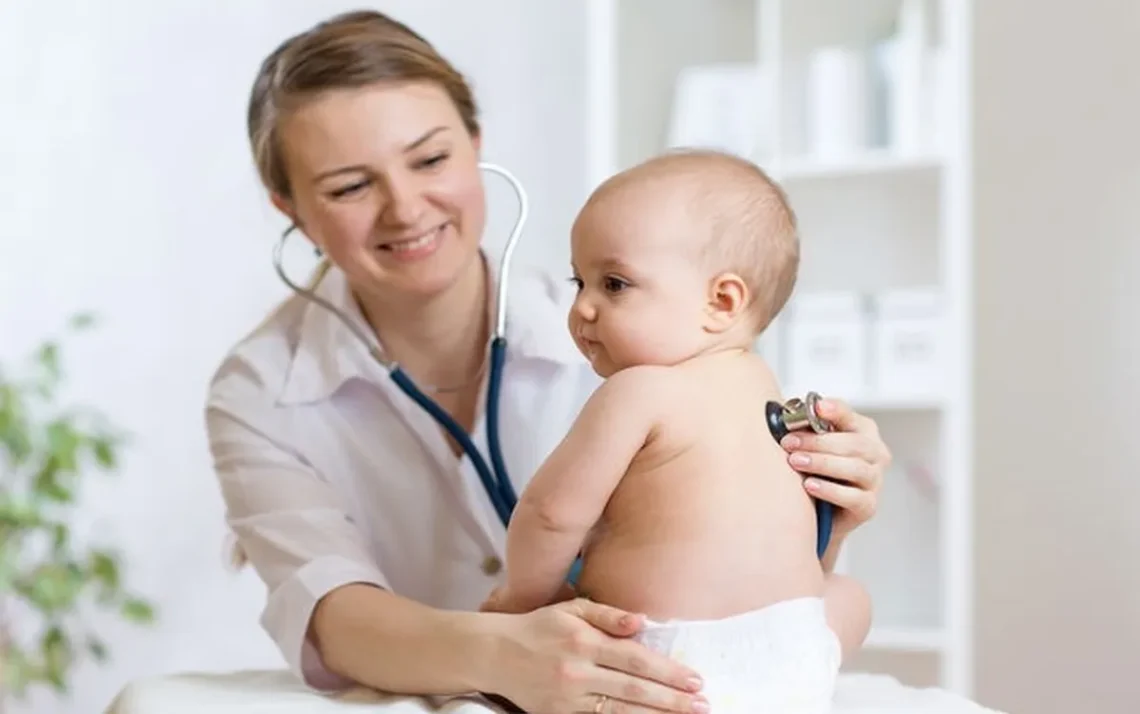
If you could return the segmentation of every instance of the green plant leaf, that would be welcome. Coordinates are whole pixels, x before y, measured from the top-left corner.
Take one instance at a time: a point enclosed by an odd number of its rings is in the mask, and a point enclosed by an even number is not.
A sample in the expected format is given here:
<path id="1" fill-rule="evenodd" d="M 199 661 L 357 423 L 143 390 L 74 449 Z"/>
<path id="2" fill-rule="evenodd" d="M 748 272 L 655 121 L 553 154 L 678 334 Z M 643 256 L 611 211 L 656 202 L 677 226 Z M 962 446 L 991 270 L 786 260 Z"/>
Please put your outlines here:
<path id="1" fill-rule="evenodd" d="M 121 613 L 125 619 L 140 624 L 148 624 L 154 621 L 156 613 L 152 605 L 141 599 L 135 598 L 129 598 L 123 602 L 121 609 Z"/>
<path id="2" fill-rule="evenodd" d="M 43 613 L 49 615 L 73 608 L 83 587 L 85 579 L 81 570 L 70 562 L 61 563 L 47 562 L 34 569 L 30 577 L 21 578 L 17 583 L 15 590 Z"/>
<path id="3" fill-rule="evenodd" d="M 16 385 L 0 382 L 0 445 L 6 452 L 13 468 L 17 468 L 26 462 L 33 452 L 31 437 L 32 430 L 29 422 L 26 401 Z"/>
<path id="4" fill-rule="evenodd" d="M 2 677 L 3 688 L 17 698 L 25 697 L 30 684 L 39 679 L 38 668 L 18 645 L 11 642 L 5 652 L 3 666 L 0 670 L 0 677 Z"/>
<path id="5" fill-rule="evenodd" d="M 84 617 L 88 603 L 108 607 L 123 620 L 144 625 L 158 619 L 154 607 L 142 598 L 124 591 L 120 559 L 111 549 L 96 549 L 75 554 L 69 521 L 85 476 L 93 470 L 114 471 L 121 462 L 120 449 L 126 437 L 98 411 L 60 402 L 59 390 L 65 377 L 63 346 L 60 341 L 46 340 L 33 351 L 22 375 L 0 366 L 0 601 L 12 601 L 21 614 L 30 611 L 28 638 L 19 644 L 5 641 L 0 630 L 0 705 L 9 694 L 22 698 L 31 687 L 46 686 L 65 693 L 72 671 L 82 656 L 104 663 L 110 656 L 108 645 L 93 632 L 70 627 L 71 619 Z M 95 321 L 90 314 L 73 315 L 68 326 L 73 330 L 88 328 Z M 19 649 L 34 642 L 38 647 Z"/>
<path id="6" fill-rule="evenodd" d="M 21 499 L 9 494 L 0 493 L 0 527 L 5 527 L 15 530 L 32 530 L 40 527 L 45 523 L 46 519 L 42 511 L 37 504 L 26 499 Z"/>
<path id="7" fill-rule="evenodd" d="M 47 427 L 48 445 L 50 456 L 55 459 L 60 470 L 71 472 L 75 471 L 79 462 L 79 453 L 85 441 L 84 436 L 76 430 L 70 422 L 64 419 L 58 419 L 49 423 Z"/>
<path id="8" fill-rule="evenodd" d="M 66 551 L 70 538 L 70 530 L 67 525 L 60 523 L 56 523 L 51 526 L 52 536 L 52 553 L 58 557 Z"/>
<path id="9" fill-rule="evenodd" d="M 117 555 L 108 550 L 93 550 L 88 556 L 88 570 L 93 578 L 100 584 L 105 592 L 112 593 L 118 590 L 120 586 L 120 570 Z"/>
<path id="10" fill-rule="evenodd" d="M 51 624 L 44 632 L 41 638 L 40 648 L 44 671 L 44 679 L 59 692 L 67 691 L 66 674 L 73 661 L 73 649 L 69 636 L 59 624 Z"/>
<path id="11" fill-rule="evenodd" d="M 33 481 L 33 491 L 39 498 L 58 503 L 71 503 L 74 499 L 74 494 L 68 487 L 61 482 L 62 478 L 66 477 L 66 473 L 60 469 L 58 460 L 54 456 L 49 458 L 37 473 Z"/>
<path id="12" fill-rule="evenodd" d="M 43 377 L 47 383 L 54 386 L 60 379 L 62 375 L 60 360 L 60 348 L 57 342 L 49 341 L 42 344 L 36 352 L 35 361 L 44 372 Z"/>
<path id="13" fill-rule="evenodd" d="M 8 542 L 0 542 L 0 606 L 2 606 L 5 595 L 11 591 L 16 580 L 18 571 L 15 556 L 15 550 L 9 546 Z M 0 631 L 0 660 L 3 657 L 2 646 L 4 635 Z"/>
<path id="14" fill-rule="evenodd" d="M 96 662 L 102 663 L 108 661 L 109 657 L 109 652 L 104 641 L 94 635 L 90 635 L 86 640 L 85 646 L 88 652 Z"/>
<path id="15" fill-rule="evenodd" d="M 74 330 L 83 330 L 93 327 L 96 323 L 96 319 L 94 314 L 89 312 L 82 312 L 72 316 L 69 321 L 69 327 Z"/>
<path id="16" fill-rule="evenodd" d="M 115 468 L 117 464 L 117 459 L 115 451 L 115 442 L 111 437 L 105 436 L 98 436 L 92 442 L 92 451 L 97 463 L 102 467 L 109 470 Z"/>

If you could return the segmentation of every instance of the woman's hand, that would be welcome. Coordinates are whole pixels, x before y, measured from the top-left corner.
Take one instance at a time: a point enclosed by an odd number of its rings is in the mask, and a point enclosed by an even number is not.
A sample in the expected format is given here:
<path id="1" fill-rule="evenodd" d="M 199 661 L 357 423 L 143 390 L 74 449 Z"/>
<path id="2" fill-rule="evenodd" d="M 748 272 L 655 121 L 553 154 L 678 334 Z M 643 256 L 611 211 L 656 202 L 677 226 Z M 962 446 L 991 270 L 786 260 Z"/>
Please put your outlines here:
<path id="1" fill-rule="evenodd" d="M 708 712 L 708 704 L 699 693 L 702 684 L 696 672 L 630 639 L 642 627 L 642 617 L 587 600 L 577 599 L 552 605 L 523 615 L 502 615 L 495 625 L 495 643 L 486 661 L 489 667 L 487 691 L 505 697 L 532 714 L 644 714 L 664 712 Z"/>
<path id="2" fill-rule="evenodd" d="M 785 436 L 781 444 L 789 454 L 789 463 L 797 470 L 809 475 L 803 484 L 812 496 L 831 503 L 838 507 L 833 525 L 833 543 L 838 545 L 845 536 L 873 517 L 884 475 L 891 462 L 891 453 L 880 436 L 877 424 L 872 419 L 854 412 L 844 401 L 823 398 L 817 405 L 818 416 L 834 425 L 834 432 L 822 434 L 806 431 L 799 431 Z M 812 473 L 825 478 L 812 478 Z"/>

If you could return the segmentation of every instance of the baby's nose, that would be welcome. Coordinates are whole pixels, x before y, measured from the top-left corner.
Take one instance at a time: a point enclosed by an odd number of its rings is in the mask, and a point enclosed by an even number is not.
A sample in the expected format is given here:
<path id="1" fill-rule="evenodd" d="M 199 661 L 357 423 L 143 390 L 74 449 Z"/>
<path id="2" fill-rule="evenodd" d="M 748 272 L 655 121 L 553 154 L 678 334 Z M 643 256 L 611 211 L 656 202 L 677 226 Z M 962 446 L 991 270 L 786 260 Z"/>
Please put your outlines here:
<path id="1" fill-rule="evenodd" d="M 581 296 L 579 296 L 575 301 L 573 309 L 576 315 L 581 319 L 588 322 L 592 321 L 596 318 L 597 312 L 596 308 L 591 301 Z"/>

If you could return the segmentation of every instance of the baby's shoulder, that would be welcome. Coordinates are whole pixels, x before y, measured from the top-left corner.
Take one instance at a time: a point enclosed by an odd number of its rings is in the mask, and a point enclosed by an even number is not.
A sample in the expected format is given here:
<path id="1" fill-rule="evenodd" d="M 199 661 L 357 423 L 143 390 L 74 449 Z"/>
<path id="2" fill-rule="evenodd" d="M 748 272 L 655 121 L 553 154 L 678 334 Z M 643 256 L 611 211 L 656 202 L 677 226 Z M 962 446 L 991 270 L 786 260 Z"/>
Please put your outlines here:
<path id="1" fill-rule="evenodd" d="M 654 390 L 671 389 L 683 384 L 685 377 L 683 370 L 675 366 L 659 365 L 638 365 L 625 368 L 609 377 L 605 382 L 612 390 L 619 391 L 629 396 L 639 395 L 644 396 L 653 396 Z"/>
<path id="2" fill-rule="evenodd" d="M 680 402 L 695 411 L 700 404 L 706 411 L 712 409 L 726 416 L 737 412 L 732 408 L 735 404 L 747 411 L 753 405 L 770 400 L 779 399 L 780 389 L 778 378 L 768 363 L 761 357 L 752 353 L 732 355 L 712 355 L 692 362 L 674 391 L 682 392 Z"/>

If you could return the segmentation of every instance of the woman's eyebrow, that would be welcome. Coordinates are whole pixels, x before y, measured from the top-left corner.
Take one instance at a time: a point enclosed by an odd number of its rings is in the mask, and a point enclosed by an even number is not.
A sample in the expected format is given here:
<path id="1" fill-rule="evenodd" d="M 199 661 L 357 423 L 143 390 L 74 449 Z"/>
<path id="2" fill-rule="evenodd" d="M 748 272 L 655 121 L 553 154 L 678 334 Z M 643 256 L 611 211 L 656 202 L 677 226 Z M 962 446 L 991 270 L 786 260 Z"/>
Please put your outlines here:
<path id="1" fill-rule="evenodd" d="M 341 166 L 318 173 L 314 178 L 318 182 L 331 177 L 345 173 L 364 172 L 368 170 L 367 166 L 363 164 L 355 164 L 353 165 Z M 448 127 L 440 125 L 431 129 L 407 145 L 404 149 L 405 153 L 412 151 L 421 146 L 439 133 L 446 131 Z"/>

